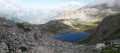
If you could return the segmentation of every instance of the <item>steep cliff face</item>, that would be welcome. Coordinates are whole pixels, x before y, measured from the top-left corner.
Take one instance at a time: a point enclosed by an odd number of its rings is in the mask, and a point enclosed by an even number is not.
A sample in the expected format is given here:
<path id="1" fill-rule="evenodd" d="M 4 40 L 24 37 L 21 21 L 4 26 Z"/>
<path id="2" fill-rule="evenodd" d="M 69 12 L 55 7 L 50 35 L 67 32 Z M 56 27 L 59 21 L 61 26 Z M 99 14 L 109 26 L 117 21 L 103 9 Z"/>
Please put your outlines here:
<path id="1" fill-rule="evenodd" d="M 120 14 L 116 14 L 118 15 L 113 15 L 109 16 L 104 19 L 103 20 L 99 26 L 96 30 L 97 31 L 93 34 L 90 35 L 92 36 L 90 36 L 81 42 L 85 42 L 85 41 L 91 44 L 92 44 L 105 41 L 106 40 L 111 40 L 120 39 L 120 23 L 119 25 L 120 21 Z"/>

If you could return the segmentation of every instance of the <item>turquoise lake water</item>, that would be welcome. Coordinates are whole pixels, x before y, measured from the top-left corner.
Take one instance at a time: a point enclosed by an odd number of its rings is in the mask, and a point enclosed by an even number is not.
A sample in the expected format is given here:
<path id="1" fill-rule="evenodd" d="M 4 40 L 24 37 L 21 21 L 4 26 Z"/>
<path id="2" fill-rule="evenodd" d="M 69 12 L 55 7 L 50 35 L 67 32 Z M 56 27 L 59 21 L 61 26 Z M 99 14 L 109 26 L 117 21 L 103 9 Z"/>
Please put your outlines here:
<path id="1" fill-rule="evenodd" d="M 69 34 L 56 35 L 54 38 L 58 40 L 64 39 L 65 41 L 75 43 L 86 38 L 88 35 L 89 37 L 89 33 L 67 33 Z"/>

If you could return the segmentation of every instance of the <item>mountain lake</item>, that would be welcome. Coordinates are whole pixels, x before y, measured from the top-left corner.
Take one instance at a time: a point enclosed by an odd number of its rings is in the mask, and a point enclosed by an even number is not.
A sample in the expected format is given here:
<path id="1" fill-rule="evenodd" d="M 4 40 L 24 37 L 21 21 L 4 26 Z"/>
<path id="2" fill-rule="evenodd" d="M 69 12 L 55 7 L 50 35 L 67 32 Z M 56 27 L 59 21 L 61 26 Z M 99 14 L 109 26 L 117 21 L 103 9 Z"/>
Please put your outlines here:
<path id="1" fill-rule="evenodd" d="M 54 38 L 57 40 L 63 40 L 69 42 L 75 43 L 86 38 L 86 37 L 90 35 L 89 33 L 68 33 L 66 34 L 56 35 Z"/>

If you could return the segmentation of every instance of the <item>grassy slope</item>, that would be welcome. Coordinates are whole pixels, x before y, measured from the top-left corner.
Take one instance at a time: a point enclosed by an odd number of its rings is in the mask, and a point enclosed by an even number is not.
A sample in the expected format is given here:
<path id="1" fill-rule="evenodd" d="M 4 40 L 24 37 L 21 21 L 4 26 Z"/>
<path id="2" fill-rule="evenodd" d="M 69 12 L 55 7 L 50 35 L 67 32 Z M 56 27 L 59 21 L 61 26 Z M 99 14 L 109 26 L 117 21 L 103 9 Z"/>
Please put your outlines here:
<path id="1" fill-rule="evenodd" d="M 101 53 L 120 53 L 120 45 L 114 44 L 113 45 L 106 47 L 102 49 Z"/>
<path id="2" fill-rule="evenodd" d="M 82 32 L 80 31 L 85 32 L 89 32 L 93 31 L 97 28 L 101 21 L 97 20 L 91 20 L 93 21 L 85 22 L 87 23 L 80 21 L 74 21 L 73 23 L 74 25 L 73 26 L 77 31 L 78 32 Z M 95 35 L 96 34 L 92 35 L 86 38 L 86 39 L 77 43 L 81 44 L 88 43 Z"/>
<path id="3" fill-rule="evenodd" d="M 76 30 L 76 32 L 89 32 L 95 30 L 100 22 L 101 21 L 95 20 L 94 21 L 90 21 L 85 23 L 86 22 L 79 21 L 75 21 L 73 22 L 73 26 Z"/>

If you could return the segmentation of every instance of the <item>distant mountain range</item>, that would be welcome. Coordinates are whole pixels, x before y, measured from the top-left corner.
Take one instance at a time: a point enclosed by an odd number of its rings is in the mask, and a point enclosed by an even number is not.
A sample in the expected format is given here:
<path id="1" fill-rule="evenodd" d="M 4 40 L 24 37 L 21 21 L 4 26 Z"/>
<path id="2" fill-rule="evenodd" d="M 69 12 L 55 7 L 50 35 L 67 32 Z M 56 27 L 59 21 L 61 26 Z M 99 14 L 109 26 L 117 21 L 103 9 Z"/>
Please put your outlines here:
<path id="1" fill-rule="evenodd" d="M 120 12 L 120 6 L 119 2 L 120 4 L 119 0 L 110 0 L 115 2 L 110 2 L 104 1 L 106 2 L 99 2 L 101 1 L 97 2 L 97 1 L 94 3 L 88 4 L 90 5 L 84 6 L 84 7 L 77 10 L 68 11 L 63 13 L 61 13 L 60 17 L 59 15 L 57 19 L 75 19 L 83 21 L 87 21 L 92 19 L 97 18 L 101 19 L 112 14 L 115 14 Z"/>
<path id="2" fill-rule="evenodd" d="M 16 19 L 20 19 L 30 23 L 29 22 L 33 24 L 41 24 L 53 19 L 59 15 L 59 12 L 56 13 L 56 12 L 53 11 L 47 11 L 47 13 L 42 11 L 44 11 L 36 10 L 36 11 L 28 10 L 28 11 L 16 11 L 16 10 L 10 10 L 10 11 L 7 11 L 7 10 L 6 11 L 0 11 L 1 14 L 5 14 L 6 16 L 16 17 Z M 7 11 L 7 12 L 6 11 Z M 17 21 L 17 20 L 16 21 Z"/>
<path id="3" fill-rule="evenodd" d="M 57 17 L 56 20 L 63 20 L 60 22 L 64 22 L 63 23 L 70 26 L 74 29 L 75 29 L 76 32 L 90 32 L 95 30 L 99 24 L 103 19 L 104 18 L 110 15 L 111 15 L 115 14 L 120 13 L 120 5 L 118 1 L 120 0 L 110 0 L 113 2 L 108 2 L 108 0 L 106 0 L 102 2 L 98 1 L 100 2 L 96 1 L 95 3 L 88 4 L 90 5 L 85 6 L 82 8 L 76 10 L 72 10 L 61 13 L 60 16 Z"/>
<path id="4" fill-rule="evenodd" d="M 14 19 L 10 21 L 11 23 L 13 20 L 17 22 L 23 22 L 21 21 L 20 20 L 24 20 L 25 22 L 29 22 L 33 24 L 42 24 L 47 22 L 51 20 L 58 19 L 58 20 L 61 19 L 72 19 L 76 20 L 87 21 L 97 19 L 101 20 L 102 19 L 107 16 L 112 15 L 110 14 L 115 14 L 120 12 L 120 6 L 119 2 L 120 4 L 119 0 L 110 0 L 110 2 L 107 1 L 109 0 L 107 0 L 103 2 L 99 2 L 97 1 L 93 3 L 91 3 L 88 5 L 76 10 L 68 10 L 70 11 L 63 10 L 65 11 L 58 10 L 52 9 L 54 10 L 48 10 L 38 9 L 34 10 L 36 9 L 31 9 L 24 7 L 20 6 L 22 5 L 14 4 L 17 6 L 13 6 L 8 9 L 4 6 L 2 5 L 1 4 L 0 13 L 7 15 L 5 16 L 15 17 L 10 19 Z M 5 3 L 2 4 L 6 5 L 8 3 L 3 4 Z M 19 6 L 20 8 L 17 7 Z M 19 20 L 17 20 L 18 18 Z"/>
<path id="5" fill-rule="evenodd" d="M 13 24 L 25 22 L 25 21 L 22 20 L 18 18 L 9 16 L 4 14 L 0 14 L 0 18 L 6 19 L 7 21 Z"/>

